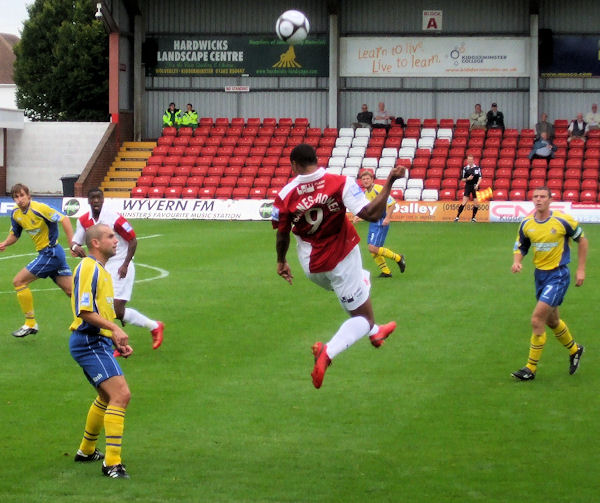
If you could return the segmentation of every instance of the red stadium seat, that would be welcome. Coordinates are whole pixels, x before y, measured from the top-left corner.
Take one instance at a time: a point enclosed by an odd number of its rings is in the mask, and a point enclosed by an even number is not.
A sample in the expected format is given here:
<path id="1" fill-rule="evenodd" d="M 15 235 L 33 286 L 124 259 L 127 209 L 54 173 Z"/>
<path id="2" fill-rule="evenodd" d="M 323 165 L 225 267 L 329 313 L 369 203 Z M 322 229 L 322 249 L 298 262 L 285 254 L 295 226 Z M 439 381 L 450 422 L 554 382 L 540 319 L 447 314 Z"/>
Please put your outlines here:
<path id="1" fill-rule="evenodd" d="M 468 148 L 483 148 L 485 141 L 484 137 L 483 136 L 479 136 L 477 137 L 473 136 L 469 139 L 468 144 Z"/>
<path id="2" fill-rule="evenodd" d="M 231 199 L 234 188 L 234 186 L 230 185 L 226 186 L 222 186 L 218 187 L 217 188 L 215 192 L 215 198 L 220 199 Z"/>
<path id="3" fill-rule="evenodd" d="M 453 178 L 458 179 L 461 175 L 461 168 L 457 167 L 448 167 L 444 170 L 443 177 L 444 178 Z"/>
<path id="4" fill-rule="evenodd" d="M 257 127 L 261 126 L 261 122 L 260 118 L 256 117 L 251 117 L 253 118 L 247 118 L 246 122 L 246 126 Z"/>
<path id="5" fill-rule="evenodd" d="M 204 176 L 193 175 L 189 177 L 188 178 L 186 184 L 187 187 L 194 187 L 198 188 L 204 185 Z"/>
<path id="6" fill-rule="evenodd" d="M 243 127 L 245 124 L 245 119 L 240 117 L 235 117 L 237 118 L 232 118 L 230 123 L 232 127 L 233 126 L 238 127 Z"/>
<path id="7" fill-rule="evenodd" d="M 529 178 L 529 170 L 525 168 L 515 168 L 512 174 L 512 178 L 525 178 L 525 179 Z"/>
<path id="8" fill-rule="evenodd" d="M 175 139 L 175 137 L 171 136 L 162 136 L 157 139 L 157 145 L 160 146 L 167 146 L 167 147 L 172 145 Z"/>
<path id="9" fill-rule="evenodd" d="M 481 160 L 480 167 L 483 169 L 488 169 L 495 170 L 497 165 L 497 158 L 485 157 Z"/>
<path id="10" fill-rule="evenodd" d="M 535 179 L 531 179 L 529 182 L 528 188 L 531 189 L 536 189 L 545 185 L 545 181 L 544 179 L 536 178 Z"/>
<path id="11" fill-rule="evenodd" d="M 499 158 L 497 164 L 497 168 L 508 168 L 512 170 L 513 166 L 514 166 L 516 161 L 514 159 L 506 158 Z"/>
<path id="12" fill-rule="evenodd" d="M 484 148 L 482 152 L 482 157 L 485 158 L 491 158 L 495 159 L 498 157 L 499 149 L 497 148 Z"/>
<path id="13" fill-rule="evenodd" d="M 514 189 L 509 192 L 509 200 L 515 200 L 522 201 L 526 200 L 526 191 L 522 189 Z"/>
<path id="14" fill-rule="evenodd" d="M 521 189 L 526 190 L 528 186 L 528 182 L 527 178 L 513 178 L 511 183 L 511 187 L 513 190 L 516 189 Z"/>
<path id="15" fill-rule="evenodd" d="M 200 117 L 198 121 L 199 126 L 203 126 L 212 127 L 214 122 L 212 118 L 213 117 Z"/>
<path id="16" fill-rule="evenodd" d="M 302 117 L 298 118 L 296 118 L 294 122 L 294 126 L 299 127 L 304 127 L 308 128 L 309 126 L 309 122 L 308 118 Z"/>
<path id="17" fill-rule="evenodd" d="M 175 138 L 172 144 L 172 146 L 180 146 L 187 147 L 190 141 L 191 137 L 185 136 L 181 136 Z"/>
<path id="18" fill-rule="evenodd" d="M 512 169 L 510 168 L 497 168 L 495 172 L 495 178 L 508 178 L 510 179 L 512 175 Z"/>
<path id="19" fill-rule="evenodd" d="M 531 166 L 531 161 L 527 158 L 518 158 L 514 160 L 514 167 L 517 168 L 523 168 L 529 170 Z"/>
<path id="20" fill-rule="evenodd" d="M 499 153 L 499 157 L 504 158 L 514 159 L 516 155 L 516 151 L 515 148 L 511 147 L 507 147 L 505 148 L 501 148 L 500 152 Z"/>
<path id="21" fill-rule="evenodd" d="M 432 168 L 439 168 L 444 169 L 446 165 L 446 158 L 444 157 L 432 157 L 429 162 L 429 167 Z"/>
<path id="22" fill-rule="evenodd" d="M 326 137 L 330 137 L 337 138 L 338 136 L 338 129 L 336 128 L 324 128 L 323 132 L 323 136 Z"/>
<path id="23" fill-rule="evenodd" d="M 529 147 L 521 147 L 523 148 L 518 148 L 516 151 L 516 157 L 519 158 L 528 158 L 529 155 L 531 151 L 531 148 Z"/>
<path id="24" fill-rule="evenodd" d="M 437 128 L 438 125 L 437 120 L 438 119 L 430 118 L 428 119 L 424 119 L 423 122 L 423 128 Z"/>
<path id="25" fill-rule="evenodd" d="M 171 186 L 166 189 L 164 193 L 164 197 L 169 198 L 181 198 L 183 187 L 184 186 Z"/>
<path id="26" fill-rule="evenodd" d="M 531 163 L 531 168 L 533 169 L 537 168 L 541 168 L 545 170 L 548 166 L 548 160 L 544 159 L 533 159 Z"/>
<path id="27" fill-rule="evenodd" d="M 207 187 L 215 187 L 219 186 L 221 176 L 219 176 L 209 175 L 204 178 L 204 186 Z"/>
<path id="28" fill-rule="evenodd" d="M 228 136 L 226 136 L 222 138 L 220 145 L 223 147 L 229 147 L 233 148 L 237 145 L 238 137 Z"/>
<path id="29" fill-rule="evenodd" d="M 136 186 L 131 189 L 130 197 L 133 198 L 143 198 L 147 197 L 148 191 L 148 187 L 146 186 Z"/>
<path id="30" fill-rule="evenodd" d="M 491 137 L 486 139 L 484 144 L 484 148 L 500 148 L 501 143 L 501 139 L 497 137 Z"/>
<path id="31" fill-rule="evenodd" d="M 541 179 L 545 180 L 546 178 L 547 172 L 546 167 L 532 167 L 532 168 L 529 175 L 530 179 Z"/>
<path id="32" fill-rule="evenodd" d="M 173 137 L 177 135 L 177 129 L 174 127 L 164 127 L 162 131 L 162 136 L 173 136 Z"/>
<path id="33" fill-rule="evenodd" d="M 510 179 L 508 178 L 499 178 L 495 180 L 494 179 L 493 186 L 494 192 L 496 189 L 500 189 L 509 190 L 510 188 Z"/>
<path id="34" fill-rule="evenodd" d="M 562 168 L 549 168 L 547 172 L 547 176 L 548 180 L 553 179 L 557 179 L 562 181 L 564 177 L 564 169 Z"/>
<path id="35" fill-rule="evenodd" d="M 458 186 L 458 179 L 454 178 L 444 178 L 441 183 L 441 189 L 448 189 L 457 190 Z"/>
<path id="36" fill-rule="evenodd" d="M 552 169 L 554 168 L 564 170 L 565 168 L 565 159 L 559 158 L 561 159 L 551 159 L 549 162 L 549 168 Z"/>
<path id="37" fill-rule="evenodd" d="M 413 172 L 414 170 L 415 169 L 426 169 L 429 165 L 429 159 L 422 157 L 417 157 L 413 159 L 412 164 Z M 415 175 L 412 176 L 415 177 L 419 178 L 419 176 Z M 411 174 L 413 173 L 411 170 Z"/>
<path id="38" fill-rule="evenodd" d="M 486 134 L 486 131 L 482 129 L 474 129 L 470 131 L 470 139 L 477 137 L 485 138 Z"/>
<path id="39" fill-rule="evenodd" d="M 174 176 L 170 178 L 169 185 L 171 187 L 178 187 L 176 186 L 182 187 L 186 185 L 188 177 L 186 176 Z"/>
<path id="40" fill-rule="evenodd" d="M 424 188 L 427 189 L 432 189 L 439 190 L 441 186 L 441 178 L 426 178 L 424 182 Z"/>
<path id="41" fill-rule="evenodd" d="M 170 181 L 171 177 L 170 175 L 166 175 L 160 176 L 160 175 L 155 177 L 152 181 L 152 185 L 155 186 L 160 186 L 165 187 L 169 186 Z M 138 181 L 139 183 L 139 178 Z"/>
<path id="42" fill-rule="evenodd" d="M 258 136 L 265 136 L 269 137 L 274 135 L 275 130 L 275 126 L 266 126 L 264 125 L 259 128 L 258 132 Z"/>
<path id="43" fill-rule="evenodd" d="M 154 186 L 156 187 L 151 187 L 148 192 L 148 197 L 156 199 L 157 198 L 163 198 L 166 187 L 164 186 Z"/>
<path id="44" fill-rule="evenodd" d="M 426 172 L 426 168 L 422 167 L 417 167 L 415 168 L 413 163 L 413 167 L 410 171 L 410 178 L 423 179 L 425 178 Z"/>
<path id="45" fill-rule="evenodd" d="M 582 179 L 586 180 L 587 179 L 598 181 L 599 177 L 600 174 L 598 169 L 596 168 L 587 168 L 589 169 L 584 169 L 582 173 Z"/>
<path id="46" fill-rule="evenodd" d="M 188 176 L 206 176 L 208 171 L 208 165 L 201 165 L 199 166 L 193 166 L 191 170 L 190 171 L 190 175 Z"/>
<path id="47" fill-rule="evenodd" d="M 547 185 L 549 189 L 557 191 L 562 191 L 563 183 L 562 179 L 552 179 L 548 178 L 546 186 Z"/>
<path id="48" fill-rule="evenodd" d="M 470 120 L 467 118 L 460 118 L 456 120 L 456 128 L 467 128 L 467 130 L 470 126 Z"/>
<path id="49" fill-rule="evenodd" d="M 250 199 L 263 199 L 266 197 L 266 193 L 267 187 L 265 186 L 261 186 L 263 187 L 254 187 L 250 189 L 249 194 Z"/>
<path id="50" fill-rule="evenodd" d="M 217 187 L 215 186 L 212 186 L 208 187 L 204 187 L 200 188 L 198 192 L 197 197 L 201 199 L 210 199 L 214 198 Z"/>
<path id="51" fill-rule="evenodd" d="M 464 159 L 465 155 L 465 147 L 451 147 L 449 150 L 448 154 L 449 158 L 460 158 L 462 164 L 462 159 Z"/>
<path id="52" fill-rule="evenodd" d="M 526 149 L 531 149 L 534 143 L 534 138 L 520 138 L 516 147 L 519 149 L 525 148 Z"/>
<path id="53" fill-rule="evenodd" d="M 580 202 L 583 203 L 596 203 L 597 197 L 598 195 L 596 190 L 582 190 L 580 194 Z"/>
<path id="54" fill-rule="evenodd" d="M 291 136 L 286 138 L 286 146 L 289 146 L 294 147 L 302 143 L 303 143 L 304 137 L 300 136 Z"/>
<path id="55" fill-rule="evenodd" d="M 404 137 L 411 138 L 419 138 L 421 132 L 420 127 L 407 127 L 404 131 Z"/>
<path id="56" fill-rule="evenodd" d="M 404 198 L 403 190 L 401 189 L 392 189 L 390 193 L 391 197 L 396 200 L 399 201 L 403 200 Z"/>
<path id="57" fill-rule="evenodd" d="M 566 178 L 563 184 L 563 189 L 566 190 L 579 190 L 580 188 L 580 180 L 578 179 L 570 178 Z"/>
<path id="58" fill-rule="evenodd" d="M 452 201 L 456 200 L 456 190 L 454 189 L 443 189 L 439 191 L 438 196 L 439 200 L 445 200 Z"/>
<path id="59" fill-rule="evenodd" d="M 506 189 L 499 189 L 493 191 L 493 195 L 492 199 L 498 201 L 504 201 L 508 200 L 508 195 L 509 191 Z"/>
<path id="60" fill-rule="evenodd" d="M 583 179 L 581 183 L 581 189 L 582 191 L 587 190 L 592 190 L 596 191 L 598 188 L 598 180 L 589 178 L 587 179 Z"/>
<path id="61" fill-rule="evenodd" d="M 579 195 L 579 191 L 577 190 L 569 190 L 565 189 L 563 193 L 562 198 L 563 201 L 570 202 L 578 202 L 580 197 Z"/>
<path id="62" fill-rule="evenodd" d="M 515 139 L 519 137 L 519 131 L 516 129 L 508 128 L 504 130 L 503 137 L 506 138 L 515 138 Z"/>
<path id="63" fill-rule="evenodd" d="M 249 186 L 243 186 L 241 187 L 237 186 L 233 188 L 233 189 L 231 197 L 234 199 L 248 199 L 250 188 Z"/>
<path id="64" fill-rule="evenodd" d="M 441 128 L 448 129 L 453 129 L 454 127 L 454 119 L 446 118 L 444 119 L 440 119 L 439 126 Z"/>
<path id="65" fill-rule="evenodd" d="M 532 129 L 522 129 L 520 135 L 521 138 L 535 138 L 535 131 Z"/>

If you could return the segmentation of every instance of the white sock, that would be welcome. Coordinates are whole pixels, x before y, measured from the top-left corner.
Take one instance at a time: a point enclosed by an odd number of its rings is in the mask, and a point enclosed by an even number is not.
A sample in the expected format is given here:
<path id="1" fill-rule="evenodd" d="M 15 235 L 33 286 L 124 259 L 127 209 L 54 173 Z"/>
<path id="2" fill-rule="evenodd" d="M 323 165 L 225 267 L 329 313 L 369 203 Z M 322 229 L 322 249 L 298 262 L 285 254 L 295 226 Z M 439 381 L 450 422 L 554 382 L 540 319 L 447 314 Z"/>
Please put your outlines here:
<path id="1" fill-rule="evenodd" d="M 375 324 L 374 325 L 370 331 L 368 335 L 371 336 L 376 335 L 379 330 L 379 325 Z"/>
<path id="2" fill-rule="evenodd" d="M 123 320 L 125 322 L 137 326 L 146 328 L 150 330 L 154 330 L 158 327 L 158 323 L 155 321 L 150 319 L 142 314 L 136 310 L 131 308 L 125 308 Z"/>
<path id="3" fill-rule="evenodd" d="M 340 327 L 337 332 L 327 344 L 327 353 L 330 359 L 333 359 L 335 356 L 348 348 L 361 338 L 369 333 L 370 328 L 369 323 L 366 318 L 360 316 L 356 317 L 353 317 L 345 321 Z"/>

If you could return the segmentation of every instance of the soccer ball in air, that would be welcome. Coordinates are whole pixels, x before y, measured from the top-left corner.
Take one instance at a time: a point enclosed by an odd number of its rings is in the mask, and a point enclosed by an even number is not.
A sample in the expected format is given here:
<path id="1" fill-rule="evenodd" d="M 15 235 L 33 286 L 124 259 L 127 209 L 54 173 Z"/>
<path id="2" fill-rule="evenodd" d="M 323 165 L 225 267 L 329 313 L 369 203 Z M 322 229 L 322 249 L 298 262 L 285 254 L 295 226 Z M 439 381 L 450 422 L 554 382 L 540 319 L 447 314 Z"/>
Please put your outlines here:
<path id="1" fill-rule="evenodd" d="M 275 29 L 278 37 L 283 41 L 293 45 L 303 42 L 306 38 L 309 32 L 310 28 L 309 22 L 307 18 L 302 12 L 295 10 L 288 10 L 281 15 L 277 20 Z"/>

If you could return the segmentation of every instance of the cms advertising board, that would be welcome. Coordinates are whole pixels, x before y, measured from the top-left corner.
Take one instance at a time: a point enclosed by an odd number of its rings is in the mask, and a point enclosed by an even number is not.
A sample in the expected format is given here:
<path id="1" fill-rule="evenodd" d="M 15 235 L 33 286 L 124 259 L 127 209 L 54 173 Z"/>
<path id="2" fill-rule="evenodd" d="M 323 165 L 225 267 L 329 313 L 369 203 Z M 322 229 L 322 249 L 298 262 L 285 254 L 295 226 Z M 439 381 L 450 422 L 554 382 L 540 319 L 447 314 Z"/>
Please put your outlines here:
<path id="1" fill-rule="evenodd" d="M 534 212 L 534 204 L 530 201 L 491 201 L 489 205 L 489 222 L 520 222 L 524 218 Z M 557 211 L 568 213 L 581 223 L 600 223 L 600 204 L 582 204 L 556 201 L 551 203 L 550 208 Z"/>

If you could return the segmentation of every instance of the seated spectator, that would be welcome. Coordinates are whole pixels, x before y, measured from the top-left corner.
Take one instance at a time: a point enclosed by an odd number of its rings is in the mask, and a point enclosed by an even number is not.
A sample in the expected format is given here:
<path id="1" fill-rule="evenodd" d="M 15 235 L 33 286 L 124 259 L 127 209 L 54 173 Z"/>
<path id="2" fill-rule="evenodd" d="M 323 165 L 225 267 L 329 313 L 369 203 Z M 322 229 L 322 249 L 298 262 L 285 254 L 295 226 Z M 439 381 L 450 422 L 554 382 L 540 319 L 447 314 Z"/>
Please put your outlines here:
<path id="1" fill-rule="evenodd" d="M 480 104 L 475 104 L 475 111 L 471 114 L 469 118 L 470 122 L 470 129 L 486 129 L 487 118 L 485 113 L 483 112 Z"/>
<path id="2" fill-rule="evenodd" d="M 540 121 L 535 125 L 536 135 L 536 139 L 540 139 L 542 137 L 542 133 L 546 133 L 548 139 L 552 140 L 554 136 L 554 128 L 552 123 L 548 122 L 548 115 L 542 112 Z"/>
<path id="3" fill-rule="evenodd" d="M 554 157 L 554 153 L 557 149 L 550 139 L 547 132 L 543 131 L 540 136 L 540 138 L 534 144 L 531 151 L 528 156 L 530 160 L 537 159 L 544 159 L 548 161 Z"/>
<path id="4" fill-rule="evenodd" d="M 361 128 L 372 128 L 373 113 L 368 110 L 368 106 L 364 103 L 361 108 L 361 112 L 357 113 L 357 121 L 352 124 L 355 129 L 360 127 Z"/>
<path id="5" fill-rule="evenodd" d="M 580 138 L 584 140 L 588 130 L 587 125 L 583 118 L 583 113 L 578 113 L 576 119 L 571 122 L 568 128 L 568 141 L 570 141 L 574 138 Z"/>
<path id="6" fill-rule="evenodd" d="M 174 102 L 171 102 L 169 106 L 165 111 L 163 115 L 163 127 L 179 127 L 181 122 L 181 110 L 176 107 Z"/>
<path id="7" fill-rule="evenodd" d="M 198 116 L 197 112 L 193 109 L 192 104 L 188 103 L 186 111 L 181 119 L 181 125 L 184 126 L 191 127 L 195 130 L 198 125 Z"/>
<path id="8" fill-rule="evenodd" d="M 600 113 L 598 113 L 598 104 L 592 104 L 591 108 L 591 112 L 587 113 L 585 117 L 585 121 L 588 127 L 588 130 L 600 128 Z"/>
<path id="9" fill-rule="evenodd" d="M 492 103 L 491 108 L 487 113 L 486 120 L 486 127 L 489 129 L 501 129 L 504 131 L 505 127 L 503 113 L 497 109 L 497 103 Z"/>
<path id="10" fill-rule="evenodd" d="M 374 117 L 372 124 L 372 128 L 384 128 L 389 131 L 391 122 L 396 118 L 390 114 L 386 111 L 384 102 L 378 102 L 378 109 Z"/>

